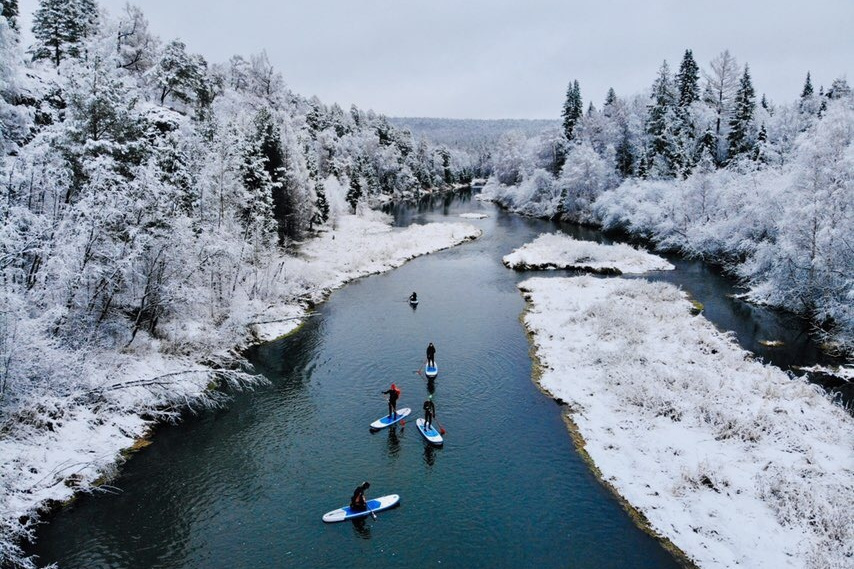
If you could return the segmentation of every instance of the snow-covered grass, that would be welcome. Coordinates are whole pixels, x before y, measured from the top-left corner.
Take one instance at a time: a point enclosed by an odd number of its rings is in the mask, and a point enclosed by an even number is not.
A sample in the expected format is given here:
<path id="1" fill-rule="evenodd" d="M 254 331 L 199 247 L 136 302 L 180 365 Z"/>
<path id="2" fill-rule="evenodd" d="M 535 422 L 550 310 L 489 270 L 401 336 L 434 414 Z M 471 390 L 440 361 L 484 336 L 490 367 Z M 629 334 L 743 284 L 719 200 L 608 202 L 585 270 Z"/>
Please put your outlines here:
<path id="1" fill-rule="evenodd" d="M 133 446 L 159 420 L 176 419 L 184 409 L 219 404 L 225 395 L 211 388 L 213 382 L 241 390 L 263 380 L 229 368 L 238 357 L 229 351 L 250 341 L 274 338 L 295 329 L 307 314 L 311 304 L 323 300 L 330 291 L 353 279 L 394 268 L 417 256 L 443 249 L 480 236 L 481 230 L 464 223 L 439 223 L 392 230 L 385 218 L 370 211 L 367 217 L 341 216 L 334 227 L 302 245 L 297 256 L 283 256 L 272 264 L 279 276 L 268 280 L 276 290 L 266 291 L 263 306 L 245 298 L 234 302 L 231 314 L 219 325 L 202 321 L 173 322 L 167 326 L 167 338 L 155 339 L 141 333 L 125 351 L 91 351 L 75 369 L 80 377 L 68 391 L 42 398 L 37 405 L 24 406 L 13 416 L 3 417 L 0 433 L 0 566 L 16 561 L 25 566 L 32 561 L 21 558 L 18 541 L 31 536 L 41 509 L 52 502 L 69 500 L 77 491 L 92 491 L 95 484 L 109 479 L 123 458 L 122 451 Z M 190 357 L 182 354 L 188 345 L 201 349 Z M 212 371 L 219 361 L 224 368 Z"/>
<path id="2" fill-rule="evenodd" d="M 683 292 L 666 283 L 584 276 L 558 279 L 532 278 L 519 285 L 529 303 L 524 322 L 532 334 L 542 372 L 539 382 L 546 391 L 568 403 L 569 414 L 584 441 L 584 448 L 606 483 L 645 516 L 653 530 L 676 545 L 702 568 L 850 568 L 854 552 L 854 457 L 854 418 L 828 400 L 820 388 L 759 362 L 701 316 L 690 316 L 691 305 Z"/>
<path id="3" fill-rule="evenodd" d="M 551 234 L 541 234 L 532 242 L 524 245 L 502 259 L 507 267 L 518 270 L 544 269 L 548 268 L 584 270 L 597 273 L 642 273 L 659 270 L 674 270 L 674 266 L 662 258 L 625 244 L 603 245 L 593 242 L 576 240 L 565 234 L 559 232 Z"/>

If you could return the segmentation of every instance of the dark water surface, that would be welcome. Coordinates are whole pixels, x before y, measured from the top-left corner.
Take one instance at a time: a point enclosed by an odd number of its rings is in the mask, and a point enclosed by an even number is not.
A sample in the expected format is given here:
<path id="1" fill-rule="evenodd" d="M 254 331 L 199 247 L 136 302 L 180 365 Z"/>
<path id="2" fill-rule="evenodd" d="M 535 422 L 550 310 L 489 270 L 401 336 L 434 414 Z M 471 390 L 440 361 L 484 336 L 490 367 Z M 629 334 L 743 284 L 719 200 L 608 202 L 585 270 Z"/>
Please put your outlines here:
<path id="1" fill-rule="evenodd" d="M 179 426 L 160 428 L 151 445 L 123 467 L 116 494 L 85 497 L 61 512 L 40 531 L 36 553 L 44 564 L 57 561 L 62 568 L 373 567 L 377 566 L 454 567 L 668 568 L 679 566 L 657 541 L 636 528 L 615 499 L 594 479 L 573 448 L 558 406 L 532 383 L 528 341 L 519 319 L 524 304 L 515 284 L 528 276 L 503 268 L 501 257 L 556 225 L 508 214 L 464 195 L 393 208 L 397 225 L 458 219 L 459 212 L 487 212 L 488 219 L 469 221 L 485 230 L 480 240 L 414 260 L 391 273 L 363 278 L 332 294 L 302 329 L 287 338 L 255 348 L 248 357 L 273 385 L 237 397 L 228 409 L 192 417 Z M 749 308 L 726 297 L 732 285 L 701 264 L 675 260 L 678 270 L 658 277 L 681 285 L 706 305 L 707 315 L 748 343 L 786 333 L 787 342 L 799 334 L 775 313 Z M 445 448 L 427 447 L 414 425 L 415 414 L 404 426 L 371 434 L 367 425 L 387 410 L 382 392 L 393 381 L 403 389 L 399 407 L 411 406 L 418 417 L 427 392 L 434 392 L 438 423 L 446 429 Z M 320 515 L 345 504 L 356 484 L 370 480 L 369 497 L 393 493 L 401 494 L 401 506 L 366 521 L 325 525 Z M 423 364 L 425 346 L 431 341 L 437 346 L 438 379 L 429 384 L 415 371 Z M 562 228 L 578 237 L 608 242 L 600 233 L 569 226 Z M 811 343 L 783 358 L 810 364 Z M 421 303 L 414 311 L 405 300 L 414 289 Z"/>

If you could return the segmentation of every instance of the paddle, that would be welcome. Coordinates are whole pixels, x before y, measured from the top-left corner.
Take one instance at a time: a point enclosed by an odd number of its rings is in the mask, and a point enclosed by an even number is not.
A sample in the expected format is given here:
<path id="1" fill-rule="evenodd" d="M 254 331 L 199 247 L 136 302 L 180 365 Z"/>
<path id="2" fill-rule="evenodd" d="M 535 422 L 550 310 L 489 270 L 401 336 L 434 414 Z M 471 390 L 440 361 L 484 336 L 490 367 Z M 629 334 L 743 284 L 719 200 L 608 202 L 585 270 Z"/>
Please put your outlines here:
<path id="1" fill-rule="evenodd" d="M 374 520 L 377 520 L 377 517 L 374 512 L 371 508 L 368 508 L 369 511 L 371 516 Z"/>

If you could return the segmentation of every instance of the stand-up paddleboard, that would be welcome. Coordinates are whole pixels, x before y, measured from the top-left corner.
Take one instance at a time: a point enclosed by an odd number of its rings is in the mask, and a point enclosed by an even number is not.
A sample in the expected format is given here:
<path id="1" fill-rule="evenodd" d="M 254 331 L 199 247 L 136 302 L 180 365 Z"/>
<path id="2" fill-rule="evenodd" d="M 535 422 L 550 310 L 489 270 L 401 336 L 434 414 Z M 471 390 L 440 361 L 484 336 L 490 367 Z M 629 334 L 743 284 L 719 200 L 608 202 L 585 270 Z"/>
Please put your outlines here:
<path id="1" fill-rule="evenodd" d="M 329 512 L 323 515 L 322 520 L 327 523 L 339 522 L 347 520 L 359 518 L 371 515 L 372 511 L 376 513 L 399 505 L 400 497 L 396 493 L 378 498 L 367 500 L 366 504 L 369 510 L 361 511 L 352 511 L 349 505 Z"/>
<path id="2" fill-rule="evenodd" d="M 411 408 L 403 408 L 401 409 L 397 409 L 396 416 L 391 418 L 387 415 L 373 422 L 370 426 L 371 430 L 379 430 L 389 426 L 395 424 L 409 415 L 411 412 Z"/>
<path id="3" fill-rule="evenodd" d="M 409 302 L 410 305 L 414 307 L 418 305 L 418 300 L 414 300 L 410 299 Z"/>
<path id="4" fill-rule="evenodd" d="M 429 443 L 438 446 L 443 445 L 443 438 L 432 423 L 431 424 L 429 429 L 425 429 L 425 421 L 423 418 L 419 418 L 415 421 L 419 431 Z"/>
<path id="5" fill-rule="evenodd" d="M 432 365 L 426 364 L 425 367 L 425 374 L 428 379 L 434 379 L 438 374 L 438 369 L 436 365 Z"/>

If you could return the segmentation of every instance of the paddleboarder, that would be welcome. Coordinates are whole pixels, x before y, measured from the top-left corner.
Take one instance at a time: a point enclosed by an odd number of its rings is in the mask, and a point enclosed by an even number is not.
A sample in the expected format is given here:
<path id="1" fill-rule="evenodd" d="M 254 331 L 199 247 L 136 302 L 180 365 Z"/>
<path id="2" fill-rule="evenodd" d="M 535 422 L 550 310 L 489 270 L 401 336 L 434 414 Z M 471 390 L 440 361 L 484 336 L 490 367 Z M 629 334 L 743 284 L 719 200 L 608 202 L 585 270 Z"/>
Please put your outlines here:
<path id="1" fill-rule="evenodd" d="M 412 292 L 412 293 L 409 298 L 409 301 L 412 303 L 416 303 L 417 301 L 417 296 L 416 292 Z"/>
<path id="2" fill-rule="evenodd" d="M 427 362 L 431 366 L 435 367 L 435 356 L 436 350 L 432 342 L 430 342 L 426 350 Z"/>
<path id="3" fill-rule="evenodd" d="M 388 396 L 389 419 L 395 419 L 397 415 L 396 408 L 396 404 L 399 397 L 402 391 L 392 382 L 390 389 L 382 392 L 383 394 Z"/>
<path id="4" fill-rule="evenodd" d="M 435 417 L 435 406 L 432 400 L 432 393 L 424 402 L 423 407 L 425 415 L 424 418 L 424 426 L 428 431 L 431 427 L 432 421 Z"/>
<path id="5" fill-rule="evenodd" d="M 367 502 L 364 493 L 370 486 L 369 481 L 365 481 L 355 489 L 350 501 L 350 509 L 353 511 L 363 511 L 367 510 Z"/>

